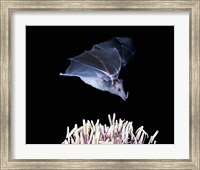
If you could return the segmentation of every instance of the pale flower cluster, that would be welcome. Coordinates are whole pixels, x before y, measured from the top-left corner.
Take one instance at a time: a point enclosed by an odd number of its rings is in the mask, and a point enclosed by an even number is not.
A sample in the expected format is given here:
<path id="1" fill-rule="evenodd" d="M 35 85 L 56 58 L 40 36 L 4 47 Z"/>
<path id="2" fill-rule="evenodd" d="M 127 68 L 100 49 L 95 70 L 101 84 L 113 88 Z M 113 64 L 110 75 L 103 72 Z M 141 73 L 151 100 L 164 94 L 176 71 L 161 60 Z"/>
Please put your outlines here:
<path id="1" fill-rule="evenodd" d="M 117 120 L 116 121 L 116 116 L 114 113 L 112 119 L 110 115 L 108 115 L 110 126 L 100 124 L 98 119 L 95 124 L 91 119 L 91 121 L 87 120 L 87 123 L 83 118 L 83 126 L 79 127 L 75 123 L 75 127 L 70 131 L 69 132 L 69 127 L 67 127 L 67 132 L 66 137 L 63 143 L 61 144 L 154 144 L 156 143 L 155 138 L 157 136 L 158 132 L 157 130 L 149 139 L 149 136 L 142 126 L 135 131 L 135 134 L 133 127 L 132 122 L 126 121 L 121 119 Z"/>

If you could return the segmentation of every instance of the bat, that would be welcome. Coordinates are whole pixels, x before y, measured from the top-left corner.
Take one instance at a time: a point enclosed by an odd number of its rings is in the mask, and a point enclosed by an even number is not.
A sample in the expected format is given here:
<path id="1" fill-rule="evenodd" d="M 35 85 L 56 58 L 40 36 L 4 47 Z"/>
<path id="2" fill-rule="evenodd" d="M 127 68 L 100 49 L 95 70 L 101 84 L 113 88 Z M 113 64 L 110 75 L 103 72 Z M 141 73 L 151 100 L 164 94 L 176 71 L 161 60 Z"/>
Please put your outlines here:
<path id="1" fill-rule="evenodd" d="M 123 80 L 118 78 L 121 68 L 124 66 L 133 58 L 135 51 L 133 47 L 132 39 L 128 37 L 115 37 L 107 41 L 97 44 L 93 46 L 91 50 L 85 51 L 81 54 L 72 58 L 69 58 L 70 64 L 65 73 L 60 73 L 61 76 L 75 76 L 79 77 L 82 81 L 91 86 L 102 91 L 106 91 L 119 96 L 125 101 L 128 97 L 128 93 L 129 92 L 125 93 L 123 85 Z"/>

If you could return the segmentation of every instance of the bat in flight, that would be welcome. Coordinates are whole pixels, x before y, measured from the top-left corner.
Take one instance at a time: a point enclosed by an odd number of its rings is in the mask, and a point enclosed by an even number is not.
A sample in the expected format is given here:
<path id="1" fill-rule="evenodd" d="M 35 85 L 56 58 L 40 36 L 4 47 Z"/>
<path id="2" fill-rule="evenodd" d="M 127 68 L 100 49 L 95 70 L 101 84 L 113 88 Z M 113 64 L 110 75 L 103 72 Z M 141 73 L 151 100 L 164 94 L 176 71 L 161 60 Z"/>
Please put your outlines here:
<path id="1" fill-rule="evenodd" d="M 107 91 L 111 93 L 119 96 L 125 101 L 128 97 L 128 91 L 126 94 L 124 91 L 123 84 L 123 80 L 118 78 L 121 68 L 127 64 L 134 56 L 134 50 L 133 46 L 132 39 L 128 37 L 115 37 L 107 41 L 97 44 L 93 46 L 91 50 L 85 51 L 81 54 L 72 58 L 68 58 L 71 62 L 65 73 L 60 73 L 61 76 L 76 76 L 80 78 L 84 82 L 92 86 L 97 89 L 104 91 Z"/>

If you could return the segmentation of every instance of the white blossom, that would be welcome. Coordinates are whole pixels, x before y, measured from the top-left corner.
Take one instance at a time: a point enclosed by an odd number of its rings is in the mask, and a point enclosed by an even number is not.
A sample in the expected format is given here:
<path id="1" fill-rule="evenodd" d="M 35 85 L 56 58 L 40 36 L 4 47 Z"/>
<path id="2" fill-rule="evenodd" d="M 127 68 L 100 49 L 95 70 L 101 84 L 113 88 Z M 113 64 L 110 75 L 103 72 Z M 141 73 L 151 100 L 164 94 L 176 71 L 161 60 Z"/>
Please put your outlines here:
<path id="1" fill-rule="evenodd" d="M 99 118 L 94 125 L 93 119 L 92 121 L 87 120 L 87 123 L 83 118 L 83 126 L 82 126 L 78 128 L 78 127 L 76 123 L 74 127 L 69 133 L 69 127 L 67 127 L 67 132 L 66 137 L 62 144 L 156 144 L 155 138 L 158 134 L 158 130 L 153 134 L 147 142 L 146 140 L 150 137 L 144 129 L 144 126 L 139 127 L 134 134 L 133 122 L 126 121 L 121 119 L 115 121 L 116 117 L 115 112 L 112 119 L 110 115 L 108 115 L 108 119 L 110 124 L 110 126 L 100 124 Z"/>

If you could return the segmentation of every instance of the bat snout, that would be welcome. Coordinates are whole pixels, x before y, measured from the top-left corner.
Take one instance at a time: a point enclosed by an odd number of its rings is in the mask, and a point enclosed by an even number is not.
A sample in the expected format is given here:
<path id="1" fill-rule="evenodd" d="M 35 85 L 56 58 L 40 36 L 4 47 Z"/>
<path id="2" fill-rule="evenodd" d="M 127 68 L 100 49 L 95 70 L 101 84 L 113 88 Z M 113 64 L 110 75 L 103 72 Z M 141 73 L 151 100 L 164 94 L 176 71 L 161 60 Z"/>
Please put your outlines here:
<path id="1" fill-rule="evenodd" d="M 126 95 L 125 93 L 123 96 L 120 97 L 125 101 L 126 101 L 128 97 L 129 93 L 128 91 Z"/>

